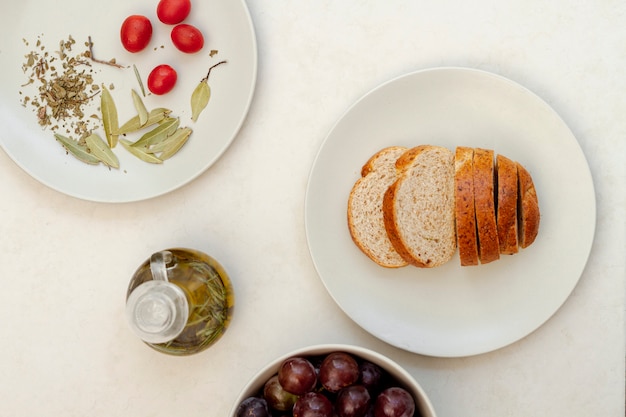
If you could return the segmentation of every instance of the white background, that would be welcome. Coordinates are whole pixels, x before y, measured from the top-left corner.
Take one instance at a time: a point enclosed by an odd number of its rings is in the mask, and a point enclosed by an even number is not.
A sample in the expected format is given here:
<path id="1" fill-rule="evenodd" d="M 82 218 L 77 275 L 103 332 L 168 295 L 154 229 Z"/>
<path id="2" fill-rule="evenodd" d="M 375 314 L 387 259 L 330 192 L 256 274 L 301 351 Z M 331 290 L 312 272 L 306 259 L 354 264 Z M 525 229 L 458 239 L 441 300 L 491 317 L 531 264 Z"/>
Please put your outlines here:
<path id="1" fill-rule="evenodd" d="M 0 335 L 0 416 L 227 416 L 239 391 L 262 365 L 290 350 L 317 343 L 351 343 L 378 350 L 405 366 L 422 384 L 440 417 L 563 416 L 624 416 L 625 151 L 626 117 L 626 4 L 621 0 L 575 1 L 556 0 L 392 1 L 316 1 L 254 0 L 248 4 L 256 28 L 259 56 L 258 82 L 250 113 L 239 135 L 218 163 L 189 185 L 167 195 L 144 202 L 115 205 L 87 202 L 66 196 L 37 183 L 0 151 Z M 415 355 L 384 344 L 352 323 L 334 303 L 316 274 L 308 252 L 304 226 L 304 197 L 310 166 L 325 136 L 347 108 L 373 87 L 404 73 L 437 66 L 465 66 L 494 72 L 524 85 L 548 102 L 571 128 L 586 155 L 595 181 L 598 214 L 596 235 L 589 262 L 571 297 L 545 325 L 519 342 L 494 352 L 468 358 L 444 359 Z M 174 246 L 194 247 L 215 256 L 231 274 L 237 297 L 234 321 L 225 336 L 207 352 L 184 358 L 170 357 L 148 349 L 130 333 L 123 316 L 126 285 L 135 268 L 153 251 Z"/>

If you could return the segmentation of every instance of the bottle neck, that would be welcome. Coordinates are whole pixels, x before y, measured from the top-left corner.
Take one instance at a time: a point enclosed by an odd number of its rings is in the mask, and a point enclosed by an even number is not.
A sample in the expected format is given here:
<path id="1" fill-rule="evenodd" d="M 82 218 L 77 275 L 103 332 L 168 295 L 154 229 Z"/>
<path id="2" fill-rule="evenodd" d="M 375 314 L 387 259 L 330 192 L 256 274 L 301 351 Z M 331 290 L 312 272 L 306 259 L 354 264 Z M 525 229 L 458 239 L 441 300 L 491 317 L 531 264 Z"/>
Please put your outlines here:
<path id="1" fill-rule="evenodd" d="M 187 299 L 182 289 L 174 284 L 166 281 L 154 280 L 145 282 L 132 291 L 127 300 L 126 311 L 128 321 L 133 331 L 144 341 L 150 343 L 164 343 L 175 339 L 182 331 L 186 325 L 189 313 L 189 307 Z"/>

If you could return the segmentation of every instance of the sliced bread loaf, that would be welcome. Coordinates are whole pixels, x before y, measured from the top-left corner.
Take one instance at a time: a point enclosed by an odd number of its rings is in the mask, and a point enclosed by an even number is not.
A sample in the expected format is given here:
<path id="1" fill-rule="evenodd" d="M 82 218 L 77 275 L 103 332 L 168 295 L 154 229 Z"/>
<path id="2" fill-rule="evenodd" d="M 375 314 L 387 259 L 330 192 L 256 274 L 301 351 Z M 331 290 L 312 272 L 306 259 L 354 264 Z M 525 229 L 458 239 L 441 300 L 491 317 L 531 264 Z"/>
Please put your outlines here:
<path id="1" fill-rule="evenodd" d="M 518 217 L 519 239 L 519 246 L 525 248 L 533 243 L 538 233 L 540 221 L 540 214 L 537 195 L 532 178 L 528 171 L 519 163 L 517 163 L 518 183 Z"/>
<path id="2" fill-rule="evenodd" d="M 407 148 L 395 146 L 383 149 L 372 156 L 362 168 L 360 177 L 354 185 L 349 195 L 347 215 L 350 234 L 357 247 L 372 260 L 383 267 L 394 268 L 405 266 L 407 262 L 396 252 L 389 239 L 384 226 L 382 208 L 383 196 L 387 189 L 396 179 L 396 160 L 405 152 Z"/>
<path id="3" fill-rule="evenodd" d="M 515 162 L 502 155 L 497 154 L 496 159 L 497 185 L 497 212 L 496 216 L 498 232 L 498 238 L 501 254 L 514 254 L 518 252 L 517 207 L 518 189 L 517 166 Z"/>
<path id="4" fill-rule="evenodd" d="M 435 267 L 446 263 L 453 255 L 456 248 L 454 190 L 454 154 L 448 149 L 436 146 L 425 145 L 413 148 L 405 152 L 396 163 L 398 178 L 387 190 L 383 199 L 383 215 L 386 231 L 396 251 L 410 264 L 420 267 Z"/>
<path id="5" fill-rule="evenodd" d="M 499 259 L 500 253 L 496 221 L 494 185 L 494 151 L 485 149 L 474 148 L 473 167 L 474 193 L 476 218 L 480 263 L 485 264 Z"/>
<path id="6" fill-rule="evenodd" d="M 456 230 L 461 266 L 467 266 L 478 265 L 479 261 L 478 254 L 478 247 L 476 227 L 474 195 L 473 174 L 473 156 L 474 152 L 473 148 L 465 147 L 457 147 L 455 153 L 455 197 Z"/>

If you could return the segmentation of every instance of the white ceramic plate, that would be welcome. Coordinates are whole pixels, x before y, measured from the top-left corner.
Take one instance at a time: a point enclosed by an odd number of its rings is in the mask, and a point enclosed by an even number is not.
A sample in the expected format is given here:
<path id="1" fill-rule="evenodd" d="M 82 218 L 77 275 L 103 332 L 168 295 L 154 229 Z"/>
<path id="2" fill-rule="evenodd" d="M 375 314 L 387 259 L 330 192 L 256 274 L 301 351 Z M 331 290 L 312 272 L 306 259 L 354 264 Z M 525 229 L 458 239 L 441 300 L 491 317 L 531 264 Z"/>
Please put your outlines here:
<path id="1" fill-rule="evenodd" d="M 576 139 L 566 125 L 546 103 L 522 86 L 496 75 L 472 69 L 442 68 L 416 72 L 394 79 L 371 91 L 348 110 L 326 138 L 313 164 L 307 191 L 305 213 L 307 238 L 315 266 L 326 288 L 345 313 L 368 332 L 397 347 L 420 354 L 445 357 L 467 356 L 495 350 L 523 338 L 547 321 L 566 300 L 581 276 L 591 249 L 595 228 L 595 194 L 589 167 Z M 542 216 L 539 234 L 533 245 L 517 254 L 486 265 L 460 268 L 458 254 L 442 267 L 431 269 L 414 268 L 386 269 L 373 264 L 351 241 L 346 221 L 347 200 L 351 188 L 360 175 L 361 166 L 378 150 L 391 145 L 415 146 L 419 144 L 436 144 L 453 149 L 459 145 L 488 148 L 522 163 L 532 175 L 536 186 Z"/>
<path id="2" fill-rule="evenodd" d="M 193 2 L 192 10 L 185 22 L 199 27 L 205 35 L 205 48 L 197 54 L 185 55 L 174 48 L 169 37 L 170 27 L 159 22 L 156 16 L 156 1 L 132 2 L 121 0 L 99 1 L 61 0 L 56 2 L 40 1 L 13 2 L 0 16 L 0 62 L 3 72 L 0 82 L 0 143 L 9 156 L 23 169 L 39 181 L 56 190 L 81 199 L 105 202 L 127 202 L 152 198 L 178 188 L 200 175 L 222 155 L 236 136 L 247 114 L 255 88 L 257 69 L 257 48 L 253 26 L 244 0 L 210 0 Z M 89 166 L 67 155 L 50 130 L 42 130 L 31 107 L 22 107 L 20 94 L 34 96 L 33 86 L 20 87 L 28 78 L 21 70 L 25 55 L 30 53 L 39 37 L 49 52 L 58 51 L 59 40 L 66 39 L 70 34 L 77 42 L 75 54 L 85 49 L 80 47 L 91 35 L 96 58 L 106 60 L 113 58 L 130 68 L 122 70 L 105 65 L 93 64 L 95 82 L 115 86 L 111 92 L 116 102 L 121 124 L 135 114 L 130 89 L 140 91 L 132 66 L 136 65 L 145 83 L 149 73 L 157 64 L 169 64 L 178 71 L 178 81 L 174 90 L 163 96 L 148 95 L 144 100 L 147 108 L 165 107 L 181 118 L 181 126 L 190 126 L 194 131 L 189 141 L 179 153 L 162 165 L 152 165 L 134 158 L 119 145 L 115 149 L 121 164 L 120 170 L 109 170 L 103 166 Z M 132 54 L 124 50 L 119 39 L 120 25 L 130 14 L 142 14 L 152 19 L 153 37 L 150 46 L 140 53 Z M 190 97 L 193 90 L 210 66 L 222 60 L 229 62 L 212 71 L 209 82 L 212 89 L 212 98 L 196 124 L 191 121 Z M 218 50 L 217 55 L 209 56 L 209 50 Z M 22 39 L 30 41 L 27 47 Z"/>

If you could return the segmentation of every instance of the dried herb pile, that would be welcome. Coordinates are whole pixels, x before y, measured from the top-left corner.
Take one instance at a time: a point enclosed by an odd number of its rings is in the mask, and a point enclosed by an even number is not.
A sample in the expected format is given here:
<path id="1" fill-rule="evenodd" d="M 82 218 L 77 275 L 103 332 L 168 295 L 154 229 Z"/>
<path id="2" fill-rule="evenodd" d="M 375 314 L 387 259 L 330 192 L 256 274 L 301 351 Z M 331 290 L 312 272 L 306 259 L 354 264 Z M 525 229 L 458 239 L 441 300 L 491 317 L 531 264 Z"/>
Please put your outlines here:
<path id="1" fill-rule="evenodd" d="M 20 92 L 22 103 L 25 107 L 31 107 L 36 114 L 39 124 L 56 132 L 62 130 L 66 133 L 75 135 L 82 139 L 92 132 L 100 123 L 97 115 L 92 115 L 88 118 L 85 117 L 84 111 L 100 91 L 99 85 L 94 82 L 89 49 L 76 53 L 72 52 L 76 46 L 76 42 L 71 36 L 66 40 L 59 41 L 59 51 L 49 52 L 43 44 L 41 39 L 37 39 L 34 50 L 27 54 L 22 69 L 29 79 L 22 87 L 33 84 L 37 87 L 37 94 L 31 97 Z M 25 44 L 29 45 L 28 41 L 24 40 Z"/>

